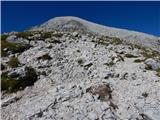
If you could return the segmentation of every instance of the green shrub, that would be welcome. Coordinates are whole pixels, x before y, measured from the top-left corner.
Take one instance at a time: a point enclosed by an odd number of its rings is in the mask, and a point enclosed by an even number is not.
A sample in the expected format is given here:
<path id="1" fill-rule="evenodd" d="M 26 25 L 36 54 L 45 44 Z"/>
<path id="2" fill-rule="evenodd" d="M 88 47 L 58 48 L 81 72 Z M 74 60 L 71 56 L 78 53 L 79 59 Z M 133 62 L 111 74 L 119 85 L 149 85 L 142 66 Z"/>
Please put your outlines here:
<path id="1" fill-rule="evenodd" d="M 20 38 L 28 39 L 29 36 L 32 36 L 32 34 L 33 33 L 29 32 L 25 31 L 27 32 L 19 32 L 15 35 Z"/>
<path id="2" fill-rule="evenodd" d="M 8 92 L 13 92 L 17 90 L 18 81 L 13 78 L 9 78 L 11 77 L 7 76 L 7 73 L 3 73 L 1 76 L 1 90 L 6 90 Z"/>
<path id="3" fill-rule="evenodd" d="M 25 78 L 21 78 L 21 82 L 19 84 L 19 88 L 20 86 L 23 90 L 26 86 L 30 86 L 34 84 L 34 82 L 36 82 L 38 78 L 37 75 L 36 71 L 31 67 L 26 67 L 26 77 Z"/>
<path id="4" fill-rule="evenodd" d="M 13 68 L 18 67 L 19 63 L 18 58 L 14 57 L 11 57 L 8 63 L 9 67 Z"/>
<path id="5" fill-rule="evenodd" d="M 122 44 L 122 40 L 116 37 L 112 37 L 112 39 L 110 41 L 111 44 L 113 44 L 117 45 Z"/>
<path id="6" fill-rule="evenodd" d="M 137 59 L 133 61 L 136 63 L 140 63 L 144 61 L 145 60 Z"/>
<path id="7" fill-rule="evenodd" d="M 147 50 L 143 50 L 141 53 L 146 59 L 149 58 L 156 58 L 156 57 L 160 59 L 160 53 L 156 52 L 158 51 L 150 50 L 151 51 Z"/>
<path id="8" fill-rule="evenodd" d="M 6 68 L 5 65 L 4 66 L 1 62 L 1 70 L 4 70 Z"/>
<path id="9" fill-rule="evenodd" d="M 52 59 L 51 55 L 50 57 L 48 53 L 46 54 L 45 54 L 37 58 L 39 60 L 51 60 Z"/>
<path id="10" fill-rule="evenodd" d="M 13 53 L 20 53 L 26 50 L 27 48 L 28 50 L 31 46 L 27 44 L 25 45 L 21 45 L 23 44 L 16 43 L 5 41 L 1 41 L 1 56 L 4 57 L 8 55 L 8 51 L 11 51 Z M 5 47 L 7 49 L 8 50 L 4 51 Z"/>
<path id="11" fill-rule="evenodd" d="M 10 93 L 15 92 L 19 90 L 22 90 L 28 86 L 29 86 L 33 85 L 36 80 L 38 79 L 37 76 L 36 71 L 34 69 L 30 67 L 26 67 L 26 71 L 25 75 L 26 73 L 25 77 L 18 77 L 18 76 L 14 78 L 11 78 L 11 77 L 6 74 L 8 73 L 3 73 L 1 76 L 1 90 L 3 90 Z"/>
<path id="12" fill-rule="evenodd" d="M 130 58 L 137 58 L 139 56 L 137 56 L 130 54 L 125 54 L 125 57 Z"/>
<path id="13" fill-rule="evenodd" d="M 58 37 L 59 37 L 59 38 L 63 36 L 63 34 L 61 33 L 55 33 L 57 34 L 53 34 L 53 36 Z"/>
<path id="14" fill-rule="evenodd" d="M 7 35 L 1 35 L 1 41 L 7 40 L 5 39 L 9 36 Z"/>
<path id="15" fill-rule="evenodd" d="M 44 32 L 46 33 L 42 33 L 41 36 L 42 39 L 51 38 L 52 37 L 52 33 L 50 32 Z"/>
<path id="16" fill-rule="evenodd" d="M 107 67 L 112 67 L 115 63 L 112 61 L 108 62 L 110 63 L 105 63 L 103 64 L 109 66 Z"/>

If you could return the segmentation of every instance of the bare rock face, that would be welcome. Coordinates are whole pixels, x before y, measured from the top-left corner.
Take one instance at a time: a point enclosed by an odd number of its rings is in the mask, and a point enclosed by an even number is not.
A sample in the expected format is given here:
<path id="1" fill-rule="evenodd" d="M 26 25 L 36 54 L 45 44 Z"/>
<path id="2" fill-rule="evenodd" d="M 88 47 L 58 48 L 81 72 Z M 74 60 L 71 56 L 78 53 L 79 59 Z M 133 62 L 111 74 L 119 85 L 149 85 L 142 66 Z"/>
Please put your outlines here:
<path id="1" fill-rule="evenodd" d="M 7 120 L 61 120 L 59 119 L 68 120 L 131 120 L 141 120 L 145 119 L 150 120 L 159 120 L 160 116 L 160 89 L 159 85 L 160 81 L 159 70 L 159 65 L 158 61 L 160 58 L 159 52 L 155 52 L 156 41 L 151 41 L 157 38 L 156 37 L 140 33 L 106 27 L 91 23 L 75 17 L 61 17 L 52 19 L 38 27 L 33 27 L 31 34 L 23 34 L 30 36 L 25 36 L 26 40 L 30 43 L 31 47 L 30 48 L 18 53 L 12 53 L 13 56 L 17 57 L 20 66 L 13 68 L 7 65 L 11 57 L 11 56 L 3 56 L 2 61 L 3 67 L 2 74 L 6 74 L 3 78 L 3 82 L 10 85 L 11 83 L 9 79 L 18 79 L 22 85 L 27 85 L 22 89 L 12 92 L 2 91 L 2 108 L 1 113 L 2 119 Z M 127 40 L 136 41 L 140 39 L 145 42 L 150 46 L 145 48 L 140 46 L 136 46 L 132 44 L 127 44 L 121 39 L 126 37 L 129 36 Z M 151 66 L 152 70 L 146 69 L 146 64 Z M 106 35 L 92 33 L 95 32 L 106 33 Z M 33 85 L 28 85 L 28 82 L 33 82 Z M 32 78 L 36 78 L 36 81 L 32 81 Z M 147 39 L 151 39 L 150 43 Z M 120 36 L 118 38 L 114 36 Z"/>
<path id="2" fill-rule="evenodd" d="M 151 58 L 146 60 L 145 59 L 145 64 L 149 67 L 154 70 L 156 70 L 160 69 L 160 62 L 157 61 Z"/>

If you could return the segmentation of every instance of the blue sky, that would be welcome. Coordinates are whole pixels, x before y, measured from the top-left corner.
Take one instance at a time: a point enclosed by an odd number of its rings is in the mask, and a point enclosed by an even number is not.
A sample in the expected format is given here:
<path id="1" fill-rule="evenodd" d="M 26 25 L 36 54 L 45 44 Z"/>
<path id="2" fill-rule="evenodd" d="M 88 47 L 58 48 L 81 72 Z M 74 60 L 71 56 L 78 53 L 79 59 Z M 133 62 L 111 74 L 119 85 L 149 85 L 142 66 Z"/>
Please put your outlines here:
<path id="1" fill-rule="evenodd" d="M 41 24 L 42 23 L 54 17 L 61 16 L 76 16 L 90 21 L 108 26 L 127 29 L 138 31 L 151 34 L 158 36 L 160 36 L 160 2 L 112 2 L 94 2 L 61 2 L 52 1 L 48 2 L 36 2 L 30 1 L 24 2 L 13 2 L 9 1 L 7 2 L 3 2 L 1 3 L 2 7 L 1 12 L 2 17 L 1 18 L 1 27 L 2 33 L 4 32 L 17 31 L 22 31 L 27 29 L 35 25 Z"/>

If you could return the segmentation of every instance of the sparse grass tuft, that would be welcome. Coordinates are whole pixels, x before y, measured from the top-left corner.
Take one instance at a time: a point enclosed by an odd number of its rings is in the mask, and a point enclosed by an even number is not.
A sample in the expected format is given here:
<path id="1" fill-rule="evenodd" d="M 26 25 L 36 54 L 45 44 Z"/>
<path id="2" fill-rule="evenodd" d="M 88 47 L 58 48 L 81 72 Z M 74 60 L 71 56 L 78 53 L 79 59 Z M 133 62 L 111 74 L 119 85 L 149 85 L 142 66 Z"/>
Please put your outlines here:
<path id="1" fill-rule="evenodd" d="M 123 43 L 122 40 L 116 37 L 112 37 L 112 40 L 110 42 L 111 44 L 118 45 Z"/>
<path id="2" fill-rule="evenodd" d="M 6 68 L 5 65 L 4 66 L 1 62 L 1 70 L 4 70 Z"/>
<path id="3" fill-rule="evenodd" d="M 133 61 L 136 63 L 140 63 L 144 61 L 145 60 L 137 59 Z"/>
<path id="4" fill-rule="evenodd" d="M 105 63 L 103 64 L 109 66 L 107 67 L 112 67 L 115 63 L 112 61 L 108 62 L 110 63 Z"/>
<path id="5" fill-rule="evenodd" d="M 13 53 L 20 53 L 26 50 L 27 48 L 28 50 L 31 46 L 27 44 L 25 45 L 24 45 L 17 43 L 10 42 L 3 40 L 5 41 L 1 41 L 1 56 L 4 57 L 8 55 L 8 51 L 12 52 Z M 3 50 L 6 48 L 8 50 Z"/>
<path id="6" fill-rule="evenodd" d="M 7 40 L 5 39 L 9 36 L 7 35 L 3 35 L 5 34 L 1 35 L 1 41 Z"/>
<path id="7" fill-rule="evenodd" d="M 125 54 L 125 57 L 130 58 L 137 58 L 139 56 L 137 56 L 130 54 Z"/>
<path id="8" fill-rule="evenodd" d="M 15 35 L 20 38 L 28 39 L 29 36 L 32 36 L 32 34 L 33 33 L 29 32 L 25 31 L 27 32 L 19 32 Z"/>
<path id="9" fill-rule="evenodd" d="M 37 58 L 39 60 L 51 60 L 52 59 L 51 55 L 50 57 L 48 53 L 45 54 Z"/>
<path id="10" fill-rule="evenodd" d="M 11 77 L 7 76 L 7 73 L 3 73 L 1 76 L 1 90 L 6 90 L 8 92 L 13 92 L 17 89 L 18 81 L 13 78 L 9 78 Z"/>
<path id="11" fill-rule="evenodd" d="M 52 33 L 50 32 L 44 32 L 46 33 L 42 33 L 41 36 L 42 39 L 51 38 L 52 37 Z"/>
<path id="12" fill-rule="evenodd" d="M 8 73 L 3 73 L 1 76 L 1 90 L 5 91 L 9 93 L 11 93 L 15 92 L 19 90 L 23 90 L 26 86 L 30 86 L 34 84 L 34 83 L 37 79 L 37 75 L 35 70 L 33 68 L 29 67 L 25 68 L 27 69 L 26 72 L 26 76 L 25 78 L 21 78 L 20 76 L 20 78 L 16 77 L 17 78 L 11 78 L 11 77 L 6 74 Z"/>
<path id="13" fill-rule="evenodd" d="M 54 34 L 53 35 L 53 36 L 58 37 L 59 37 L 59 38 L 63 36 L 63 34 L 61 33 L 56 33 Z"/>
<path id="14" fill-rule="evenodd" d="M 9 67 L 13 68 L 18 67 L 19 63 L 18 58 L 14 57 L 11 57 L 8 63 Z"/>

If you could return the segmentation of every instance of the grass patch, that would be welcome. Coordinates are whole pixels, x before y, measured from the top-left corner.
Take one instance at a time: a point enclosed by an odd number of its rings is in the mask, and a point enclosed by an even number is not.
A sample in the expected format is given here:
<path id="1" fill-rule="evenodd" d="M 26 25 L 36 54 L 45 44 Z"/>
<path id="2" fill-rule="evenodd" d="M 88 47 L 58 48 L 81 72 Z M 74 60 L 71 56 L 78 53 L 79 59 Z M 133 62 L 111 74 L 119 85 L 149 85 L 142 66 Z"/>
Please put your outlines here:
<path id="1" fill-rule="evenodd" d="M 44 32 L 46 33 L 42 33 L 41 36 L 42 39 L 51 38 L 52 37 L 52 33 L 50 32 Z"/>
<path id="2" fill-rule="evenodd" d="M 108 62 L 110 63 L 105 63 L 103 64 L 109 66 L 107 67 L 112 67 L 115 63 L 112 61 Z"/>
<path id="3" fill-rule="evenodd" d="M 17 89 L 18 85 L 18 81 L 15 79 L 8 76 L 6 75 L 8 74 L 4 73 L 1 75 L 1 89 L 2 91 L 5 90 L 8 92 L 15 92 Z"/>
<path id="4" fill-rule="evenodd" d="M 1 70 L 5 70 L 6 69 L 5 64 L 4 66 L 1 62 Z"/>
<path id="5" fill-rule="evenodd" d="M 1 41 L 1 56 L 4 57 L 8 55 L 8 51 L 9 51 L 13 53 L 20 53 L 30 48 L 31 46 L 29 44 L 23 45 L 19 43 L 15 43 L 6 41 L 4 40 L 5 41 Z M 6 49 L 6 50 L 3 49 L 7 48 Z"/>
<path id="6" fill-rule="evenodd" d="M 58 37 L 59 37 L 59 38 L 63 36 L 63 34 L 61 33 L 56 33 L 54 34 L 53 35 L 53 36 Z"/>
<path id="7" fill-rule="evenodd" d="M 136 58 L 139 57 L 132 54 L 125 54 L 125 57 L 130 58 Z"/>
<path id="8" fill-rule="evenodd" d="M 11 57 L 9 61 L 8 62 L 9 67 L 13 68 L 18 67 L 19 63 L 18 58 L 16 57 Z"/>
<path id="9" fill-rule="evenodd" d="M 48 53 L 46 54 L 45 54 L 37 58 L 39 60 L 51 60 L 52 59 L 51 55 L 50 57 Z"/>
<path id="10" fill-rule="evenodd" d="M 135 63 L 139 63 L 144 62 L 144 60 L 138 59 L 134 60 Z"/>
<path id="11" fill-rule="evenodd" d="M 34 69 L 30 67 L 26 67 L 26 71 L 25 76 L 24 78 L 20 77 L 12 78 L 11 77 L 6 74 L 8 73 L 3 73 L 1 76 L 1 90 L 5 91 L 9 93 L 15 92 L 19 90 L 23 90 L 26 86 L 30 86 L 34 84 L 34 83 L 37 79 L 37 75 L 35 70 Z"/>
<path id="12" fill-rule="evenodd" d="M 122 40 L 116 37 L 112 37 L 110 41 L 111 44 L 117 45 L 122 44 Z"/>
<path id="13" fill-rule="evenodd" d="M 5 39 L 10 35 L 1 35 L 1 41 L 7 40 Z"/>
<path id="14" fill-rule="evenodd" d="M 30 32 L 19 32 L 15 35 L 20 38 L 28 39 L 29 36 L 32 36 L 32 33 Z"/>

